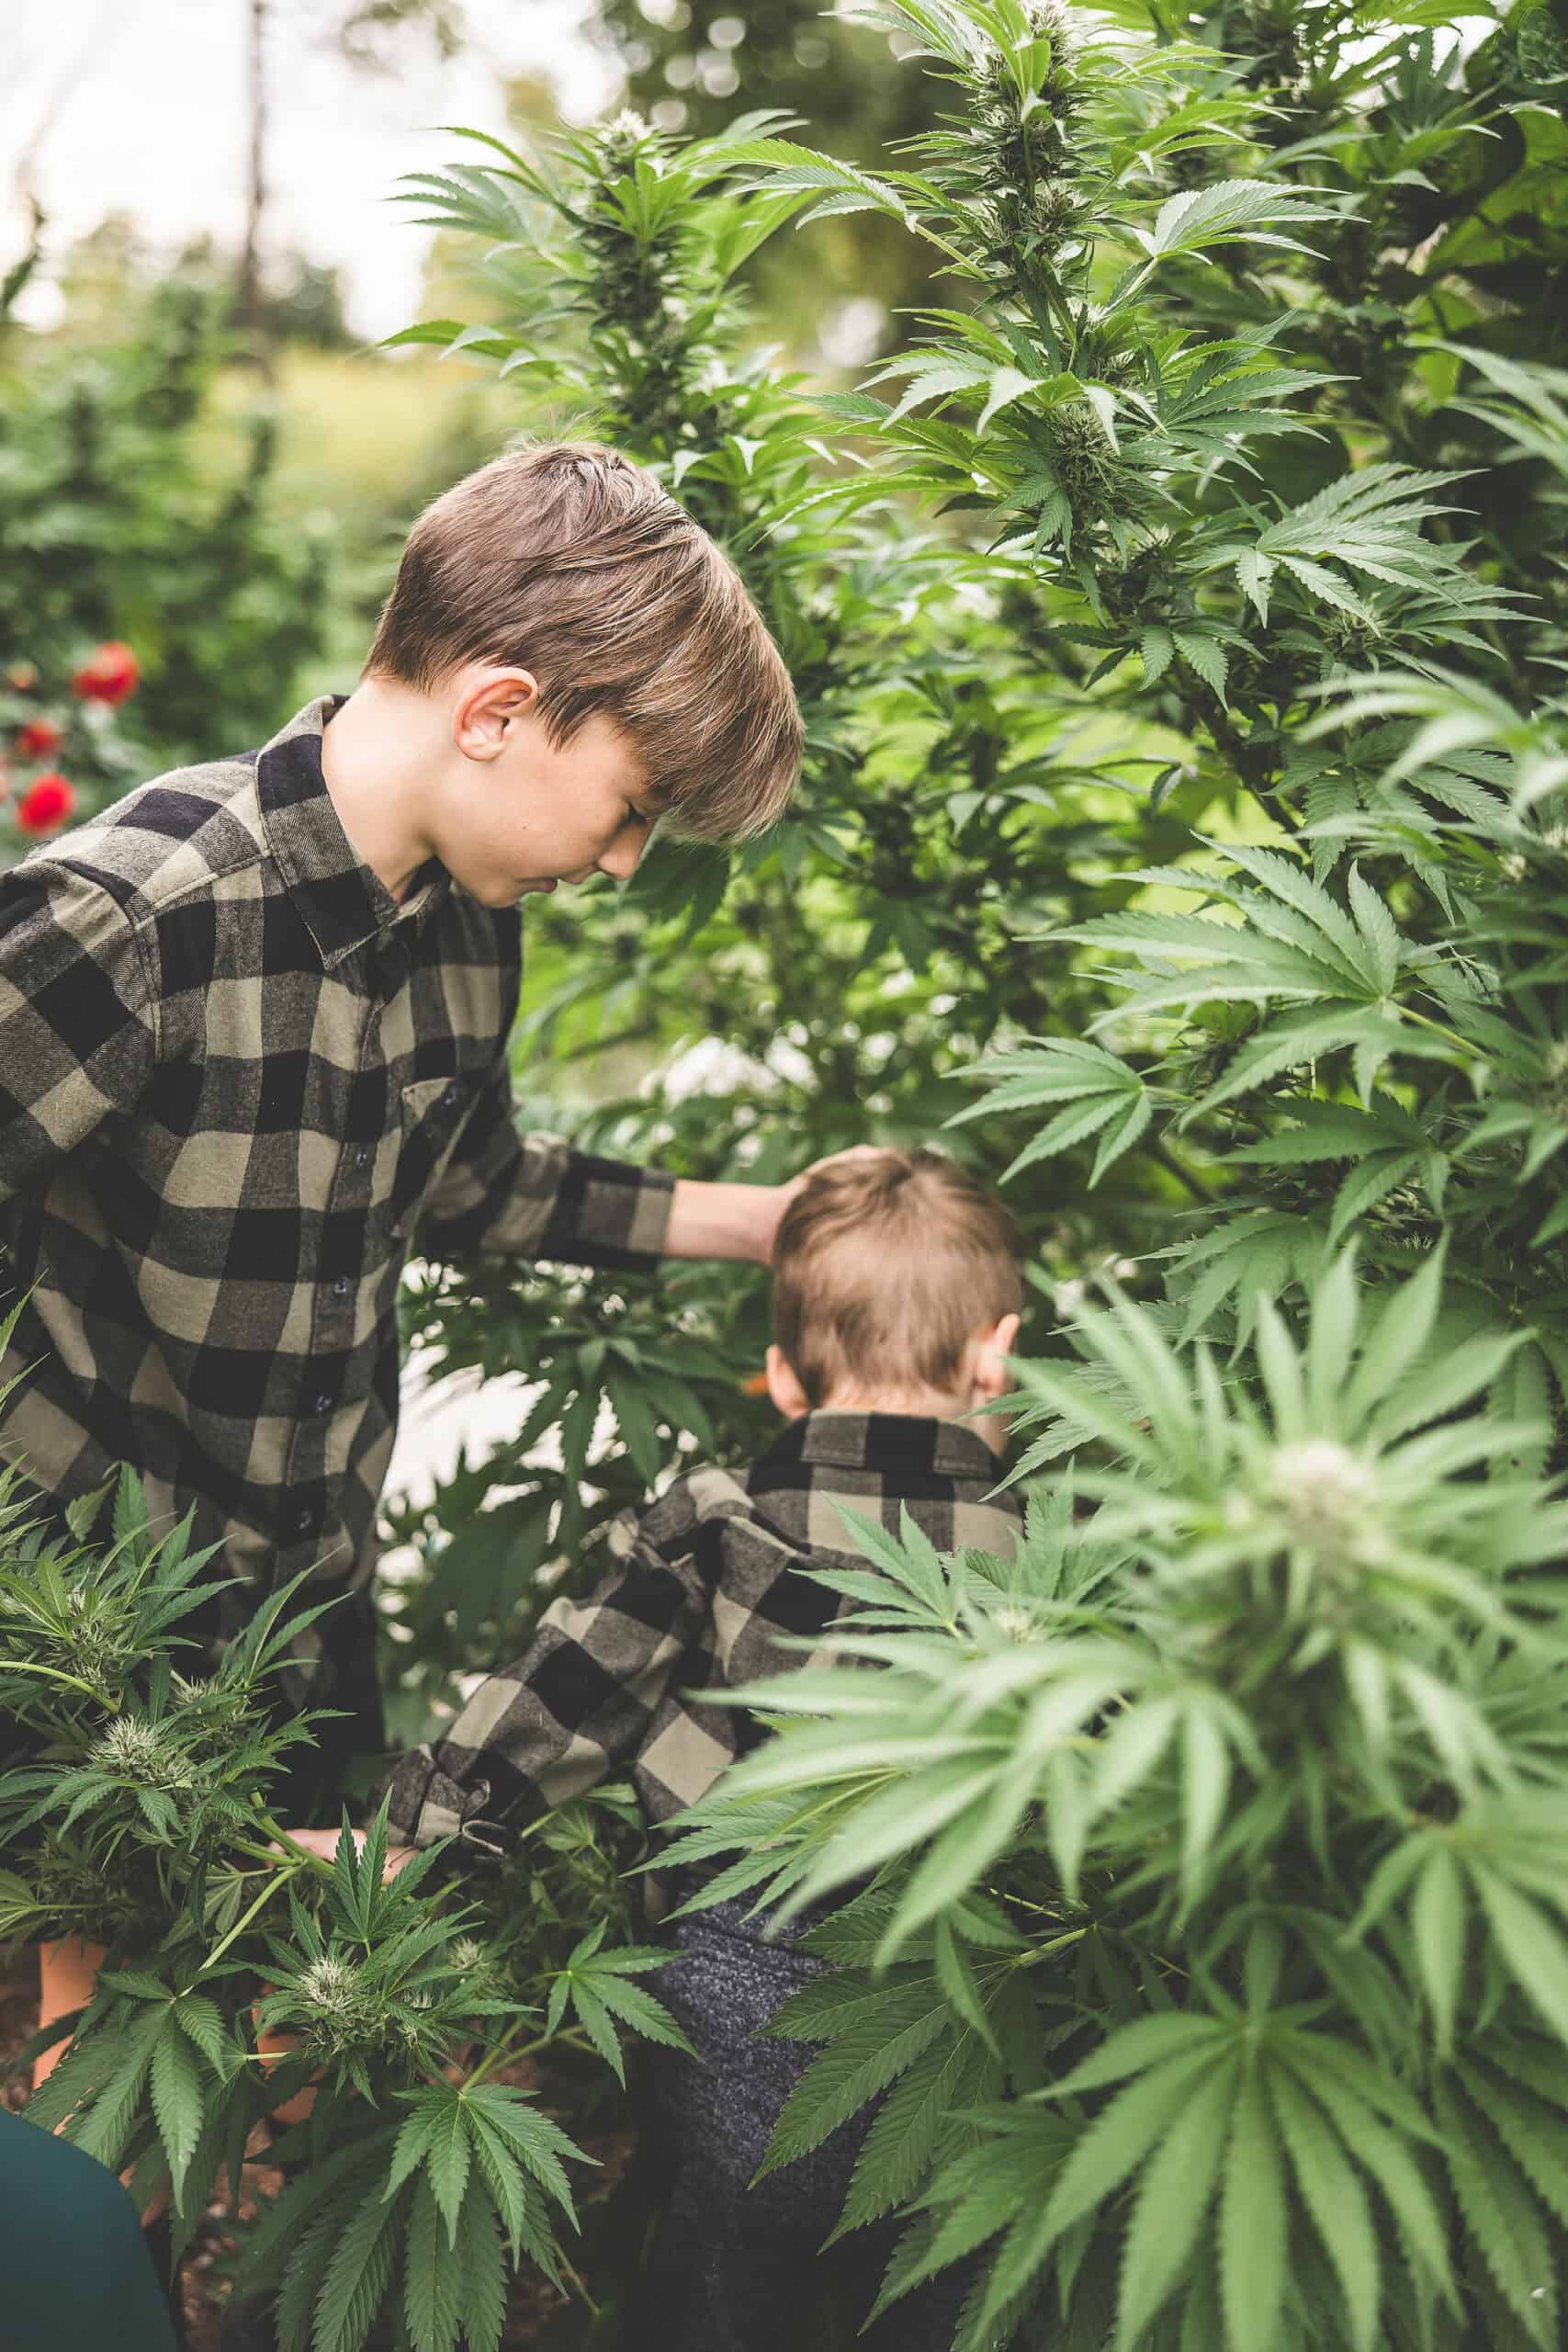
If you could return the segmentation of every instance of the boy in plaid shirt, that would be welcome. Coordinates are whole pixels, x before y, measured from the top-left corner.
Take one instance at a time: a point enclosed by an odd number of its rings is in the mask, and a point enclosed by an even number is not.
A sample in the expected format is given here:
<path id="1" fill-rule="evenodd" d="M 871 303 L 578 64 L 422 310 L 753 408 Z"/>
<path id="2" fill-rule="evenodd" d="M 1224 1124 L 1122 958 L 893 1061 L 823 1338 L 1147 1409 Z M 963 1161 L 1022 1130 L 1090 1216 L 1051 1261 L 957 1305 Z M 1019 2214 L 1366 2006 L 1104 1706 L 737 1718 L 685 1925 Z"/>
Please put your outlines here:
<path id="1" fill-rule="evenodd" d="M 814 1662 L 815 1652 L 775 1647 L 777 1634 L 830 1639 L 834 1620 L 851 1605 L 808 1574 L 855 1559 L 838 1506 L 845 1504 L 897 1532 L 905 1510 L 941 1551 L 975 1546 L 1010 1556 L 1021 1522 L 1012 1494 L 994 1495 L 1003 1424 L 959 1419 L 1002 1395 L 1020 1320 L 1017 1238 L 1004 1209 L 937 1153 L 861 1152 L 815 1170 L 784 1214 L 773 1253 L 776 1343 L 768 1352 L 768 1389 L 787 1428 L 749 1470 L 695 1469 L 615 1527 L 616 1570 L 586 1600 L 555 1601 L 525 1658 L 483 1681 L 441 1741 L 406 1756 L 390 1778 L 390 1823 L 411 1847 L 453 1838 L 455 1857 L 482 1862 L 510 1851 L 522 1826 L 613 1772 L 627 1770 L 655 1826 L 697 1800 L 732 1760 L 768 1736 L 753 1717 L 709 1695 Z M 866 2125 L 857 2120 L 748 2193 L 782 2106 L 813 2053 L 806 2044 L 756 2037 L 779 2003 L 822 1967 L 788 1938 L 768 1943 L 740 1902 L 724 1902 L 673 1926 L 680 1962 L 658 1984 L 702 2060 L 660 2049 L 649 2052 L 647 2132 L 670 2202 L 637 2339 L 641 2352 L 795 2352 Z M 903 2299 L 864 2342 L 906 2352 L 946 2352 L 964 2282 L 948 2278 Z M 893 2226 L 856 2232 L 832 2257 L 858 2321 L 870 2306 L 897 2233 Z M 306 1840 L 329 1852 L 331 1832 Z"/>
<path id="2" fill-rule="evenodd" d="M 629 877 L 659 815 L 694 839 L 739 840 L 782 815 L 798 767 L 802 725 L 784 663 L 731 564 L 653 478 L 597 445 L 564 443 L 500 458 L 440 497 L 415 523 L 356 691 L 310 702 L 264 747 L 160 776 L 0 876 L 0 1289 L 26 1296 L 0 1379 L 20 1378 L 0 1441 L 58 1509 L 101 1490 L 122 1461 L 140 1473 L 156 1529 L 195 1510 L 194 1544 L 222 1544 L 200 1631 L 221 1643 L 276 1585 L 304 1570 L 344 1597 L 306 1635 L 286 1703 L 341 1710 L 308 1759 L 329 1798 L 344 1753 L 382 1748 L 371 1610 L 376 1510 L 395 1434 L 400 1376 L 395 1298 L 410 1251 L 458 1262 L 502 1257 L 621 1268 L 671 1255 L 766 1259 L 789 1188 L 682 1182 L 515 1129 L 507 1052 L 521 974 L 521 899 L 596 873 Z"/>

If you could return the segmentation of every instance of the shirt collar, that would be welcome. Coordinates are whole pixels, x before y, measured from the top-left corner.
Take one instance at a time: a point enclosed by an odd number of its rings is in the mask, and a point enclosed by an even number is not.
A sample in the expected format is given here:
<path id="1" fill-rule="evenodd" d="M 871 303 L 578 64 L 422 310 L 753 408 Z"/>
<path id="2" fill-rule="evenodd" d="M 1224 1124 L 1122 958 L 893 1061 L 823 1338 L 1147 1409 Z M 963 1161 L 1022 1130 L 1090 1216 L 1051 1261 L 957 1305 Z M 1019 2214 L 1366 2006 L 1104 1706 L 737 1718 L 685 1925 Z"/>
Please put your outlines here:
<path id="1" fill-rule="evenodd" d="M 976 1430 L 962 1424 L 926 1416 L 821 1410 L 809 1413 L 786 1427 L 763 1458 L 768 1464 L 797 1464 L 866 1470 L 883 1475 L 896 1488 L 898 1482 L 931 1475 L 981 1483 L 990 1490 L 1004 1474 L 1003 1465 Z"/>
<path id="2" fill-rule="evenodd" d="M 444 868 L 434 863 L 400 903 L 360 856 L 348 839 L 324 782 L 321 761 L 323 729 L 347 698 L 325 695 L 309 703 L 258 752 L 256 773 L 262 820 L 269 848 L 327 969 L 407 918 L 418 922 L 451 886 Z"/>

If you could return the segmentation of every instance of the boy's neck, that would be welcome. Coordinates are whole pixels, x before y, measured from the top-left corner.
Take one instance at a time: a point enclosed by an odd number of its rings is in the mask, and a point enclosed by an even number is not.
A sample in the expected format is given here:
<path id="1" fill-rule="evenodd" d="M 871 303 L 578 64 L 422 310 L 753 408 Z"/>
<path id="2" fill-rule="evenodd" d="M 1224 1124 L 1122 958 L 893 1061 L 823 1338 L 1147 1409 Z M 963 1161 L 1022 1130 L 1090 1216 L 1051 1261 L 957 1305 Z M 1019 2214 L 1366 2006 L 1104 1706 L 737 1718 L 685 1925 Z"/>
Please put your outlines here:
<path id="1" fill-rule="evenodd" d="M 976 1399 L 967 1399 L 931 1390 L 855 1389 L 836 1389 L 809 1410 L 812 1418 L 834 1413 L 888 1416 L 941 1420 L 967 1428 L 998 1456 L 1006 1451 L 1010 1426 L 1003 1418 L 991 1414 L 970 1419 Z"/>
<path id="2" fill-rule="evenodd" d="M 355 853 L 400 901 L 416 875 L 434 853 L 424 820 L 434 773 L 450 751 L 450 732 L 444 712 L 431 698 L 398 683 L 378 678 L 363 681 L 323 729 L 321 750 L 322 778 L 335 811 Z"/>

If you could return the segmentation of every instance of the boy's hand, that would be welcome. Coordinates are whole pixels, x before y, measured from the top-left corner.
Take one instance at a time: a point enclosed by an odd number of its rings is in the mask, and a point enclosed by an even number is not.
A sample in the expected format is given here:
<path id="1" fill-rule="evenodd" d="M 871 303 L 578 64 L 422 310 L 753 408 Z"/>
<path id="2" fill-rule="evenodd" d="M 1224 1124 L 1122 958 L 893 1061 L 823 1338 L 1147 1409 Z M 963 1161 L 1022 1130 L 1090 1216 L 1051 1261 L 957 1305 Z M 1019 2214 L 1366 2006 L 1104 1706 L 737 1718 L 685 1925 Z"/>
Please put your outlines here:
<path id="1" fill-rule="evenodd" d="M 335 1859 L 341 1830 L 333 1828 L 290 1828 L 288 1834 L 295 1844 L 330 1862 Z M 383 1882 L 390 1880 L 413 1858 L 418 1849 L 412 1846 L 389 1847 L 383 1871 Z M 364 1830 L 355 1829 L 352 1831 L 357 1854 L 363 1855 L 367 1834 Z"/>
<path id="2" fill-rule="evenodd" d="M 672 1257 L 745 1259 L 770 1264 L 779 1223 L 792 1200 L 818 1170 L 855 1159 L 880 1155 L 876 1146 L 857 1146 L 818 1160 L 790 1182 L 775 1186 L 741 1183 L 705 1183 L 684 1179 L 676 1182 L 664 1253 Z"/>

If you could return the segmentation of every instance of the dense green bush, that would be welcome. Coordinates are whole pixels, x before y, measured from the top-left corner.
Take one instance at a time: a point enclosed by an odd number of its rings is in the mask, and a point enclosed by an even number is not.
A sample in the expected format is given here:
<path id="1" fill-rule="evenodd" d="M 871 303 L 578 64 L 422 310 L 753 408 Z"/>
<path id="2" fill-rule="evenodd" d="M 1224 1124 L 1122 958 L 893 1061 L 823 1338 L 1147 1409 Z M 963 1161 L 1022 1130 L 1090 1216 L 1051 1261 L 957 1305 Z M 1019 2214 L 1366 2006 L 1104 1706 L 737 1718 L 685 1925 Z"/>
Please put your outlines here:
<path id="1" fill-rule="evenodd" d="M 1008 0 L 893 0 L 873 13 L 953 85 L 948 121 L 901 166 L 873 175 L 744 122 L 723 148 L 670 152 L 630 122 L 541 162 L 489 158 L 433 189 L 442 217 L 506 243 L 554 212 L 566 241 L 556 352 L 528 325 L 480 346 L 653 461 L 740 554 L 803 678 L 813 746 L 799 814 L 710 908 L 671 854 L 638 888 L 694 929 L 630 932 L 626 899 L 606 908 L 600 995 L 536 1004 L 531 1042 L 584 1050 L 609 989 L 668 1047 L 696 1004 L 754 1063 L 694 1125 L 656 1091 L 595 1122 L 716 1172 L 871 1132 L 930 1132 L 967 1075 L 985 1086 L 954 1139 L 1010 1175 L 1066 1309 L 1108 1258 L 1147 1303 L 1083 1310 L 1024 1376 L 1025 1471 L 1055 1470 L 1020 1563 L 943 1564 L 861 1531 L 886 1579 L 860 1584 L 877 1697 L 850 1663 L 769 1689 L 766 1704 L 805 1718 L 706 1806 L 693 1852 L 743 1854 L 724 1886 L 882 1881 L 820 1940 L 849 1972 L 784 2022 L 831 2045 L 784 2120 L 780 2162 L 892 2083 L 845 2224 L 908 2205 L 916 2222 L 888 2289 L 985 2248 L 962 2342 L 1267 2346 L 1554 2342 L 1554 2238 L 1568 2211 L 1565 1943 L 1549 1824 L 1561 1810 L 1558 1433 L 1563 1382 L 1562 1037 L 1559 533 L 1568 433 L 1549 288 L 1561 282 L 1563 46 L 1548 10 L 1517 10 L 1479 42 L 1439 10 L 1224 11 L 1196 27 L 1132 4 L 1094 17 Z M 947 257 L 953 291 L 919 345 L 801 425 L 799 384 L 741 385 L 711 305 L 740 220 L 769 205 L 882 211 Z M 856 639 L 864 567 L 898 641 Z M 802 1047 L 783 1085 L 756 1081 L 782 1033 Z M 888 499 L 941 510 L 922 537 Z"/>
<path id="2" fill-rule="evenodd" d="M 45 714 L 64 720 L 71 707 L 66 682 L 101 639 L 129 642 L 141 669 L 141 690 L 109 741 L 73 742 L 83 813 L 163 767 L 267 739 L 300 667 L 321 645 L 330 547 L 321 526 L 286 528 L 270 510 L 277 419 L 265 398 L 253 402 L 231 457 L 213 469 L 209 423 L 223 344 L 221 300 L 210 282 L 197 274 L 129 288 L 130 313 L 110 340 L 84 350 L 22 328 L 0 311 L 0 531 L 6 557 L 0 581 L 0 673 L 19 665 L 39 673 L 28 718 L 43 695 Z"/>
<path id="3" fill-rule="evenodd" d="M 239 2211 L 242 2165 L 254 2129 L 312 2084 L 310 2113 L 271 2134 L 289 2184 L 246 2238 L 234 2291 L 274 2300 L 279 2352 L 361 2346 L 379 2310 L 423 2352 L 500 2344 L 509 2271 L 525 2260 L 559 2280 L 557 2225 L 575 2220 L 569 2171 L 582 2153 L 540 2105 L 497 2068 L 580 2052 L 623 2073 L 618 2029 L 679 2041 L 674 2024 L 636 1981 L 663 1956 L 626 1940 L 626 1898 L 606 1865 L 599 1826 L 627 1811 L 626 1792 L 607 1792 L 552 1820 L 480 1907 L 422 1883 L 436 1856 L 423 1855 L 383 1886 L 384 1815 L 358 1857 L 345 1836 L 333 1867 L 292 1846 L 270 1805 L 280 1764 L 311 1720 L 274 1721 L 266 1692 L 295 1635 L 331 1602 L 307 1605 L 297 1583 L 274 1594 L 209 1677 L 192 1677 L 181 1623 L 198 1601 L 209 1555 L 188 1550 L 186 1527 L 154 1539 L 135 1478 L 121 1478 L 111 1544 L 101 1552 L 40 1527 L 14 1469 L 0 1472 L 0 1711 L 28 1736 L 36 1763 L 8 1764 L 0 1795 L 0 1935 L 84 1936 L 108 1948 L 89 2007 L 37 2035 L 22 2058 L 70 2037 L 70 2048 L 25 2110 L 125 2174 L 140 2206 L 169 2199 L 174 2259 L 182 2258 L 215 2192 Z"/>

